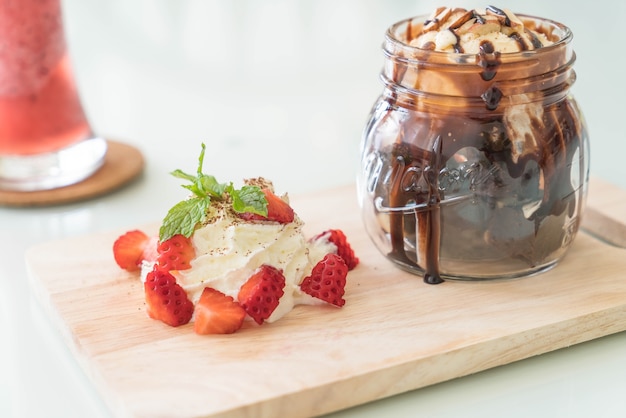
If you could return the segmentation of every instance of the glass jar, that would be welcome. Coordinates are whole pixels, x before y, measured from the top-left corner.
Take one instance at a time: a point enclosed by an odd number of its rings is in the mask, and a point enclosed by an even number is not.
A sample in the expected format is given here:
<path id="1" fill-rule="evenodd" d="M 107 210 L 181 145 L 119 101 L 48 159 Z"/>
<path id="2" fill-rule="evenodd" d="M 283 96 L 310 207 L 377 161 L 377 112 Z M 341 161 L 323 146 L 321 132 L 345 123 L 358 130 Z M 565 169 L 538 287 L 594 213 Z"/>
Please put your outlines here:
<path id="1" fill-rule="evenodd" d="M 370 237 L 384 255 L 403 269 L 422 275 L 427 283 L 440 283 L 444 278 L 472 280 L 513 278 L 543 271 L 555 265 L 564 255 L 578 231 L 587 193 L 589 166 L 588 135 L 582 115 L 569 90 L 575 80 L 571 30 L 560 23 L 530 16 L 518 15 L 527 27 L 546 33 L 555 43 L 535 50 L 502 54 L 485 49 L 476 54 L 438 52 L 413 47 L 402 41 L 408 31 L 419 30 L 426 17 L 420 16 L 396 23 L 388 29 L 383 46 L 385 60 L 381 74 L 384 90 L 372 109 L 363 136 L 358 190 L 364 224 Z"/>

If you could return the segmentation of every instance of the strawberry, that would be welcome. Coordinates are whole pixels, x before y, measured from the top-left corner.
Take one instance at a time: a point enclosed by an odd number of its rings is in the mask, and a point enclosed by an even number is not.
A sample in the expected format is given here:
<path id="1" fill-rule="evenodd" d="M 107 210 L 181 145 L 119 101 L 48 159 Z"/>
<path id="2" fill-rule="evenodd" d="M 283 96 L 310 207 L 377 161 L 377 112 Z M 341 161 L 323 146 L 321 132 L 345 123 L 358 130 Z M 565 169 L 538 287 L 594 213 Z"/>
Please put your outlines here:
<path id="1" fill-rule="evenodd" d="M 190 239 L 181 234 L 177 234 L 166 240 L 159 243 L 157 249 L 158 254 L 157 263 L 159 267 L 167 271 L 176 270 L 183 270 L 191 268 L 190 262 L 195 256 L 195 251 Z"/>
<path id="2" fill-rule="evenodd" d="M 359 260 L 347 240 L 347 238 L 341 229 L 330 229 L 312 238 L 312 241 L 323 239 L 327 240 L 334 244 L 337 248 L 337 254 L 341 256 L 345 262 L 349 270 L 353 269 L 359 264 Z"/>
<path id="3" fill-rule="evenodd" d="M 257 269 L 241 287 L 238 294 L 238 301 L 243 308 L 258 324 L 262 324 L 269 317 L 279 304 L 279 299 L 284 294 L 285 278 L 281 270 L 269 265 L 265 264 Z"/>
<path id="4" fill-rule="evenodd" d="M 267 201 L 267 216 L 246 212 L 239 215 L 244 219 L 250 221 L 255 220 L 266 220 L 278 222 L 284 224 L 292 222 L 295 216 L 294 211 L 288 203 L 276 195 L 268 188 L 262 189 Z"/>
<path id="5" fill-rule="evenodd" d="M 169 325 L 174 327 L 186 324 L 191 320 L 194 308 L 193 303 L 189 300 L 185 291 L 181 286 L 176 283 L 176 278 L 167 271 L 162 270 L 157 267 L 147 275 L 144 285 L 145 297 L 148 315 L 153 319 L 157 319 Z"/>
<path id="6" fill-rule="evenodd" d="M 196 312 L 194 323 L 194 331 L 198 334 L 228 334 L 233 333 L 242 327 L 246 312 L 232 297 L 212 288 L 205 287 L 195 308 Z"/>
<path id="7" fill-rule="evenodd" d="M 144 252 L 149 245 L 150 239 L 145 233 L 139 230 L 131 230 L 120 236 L 116 240 L 113 245 L 113 252 L 114 258 L 119 267 L 130 272 L 138 271 L 144 258 Z"/>
<path id="8" fill-rule="evenodd" d="M 305 277 L 300 285 L 301 290 L 306 293 L 329 303 L 341 307 L 346 303 L 343 297 L 345 292 L 346 278 L 348 272 L 348 268 L 342 257 L 337 254 L 329 253 L 320 261 L 313 268 L 310 276 Z"/>

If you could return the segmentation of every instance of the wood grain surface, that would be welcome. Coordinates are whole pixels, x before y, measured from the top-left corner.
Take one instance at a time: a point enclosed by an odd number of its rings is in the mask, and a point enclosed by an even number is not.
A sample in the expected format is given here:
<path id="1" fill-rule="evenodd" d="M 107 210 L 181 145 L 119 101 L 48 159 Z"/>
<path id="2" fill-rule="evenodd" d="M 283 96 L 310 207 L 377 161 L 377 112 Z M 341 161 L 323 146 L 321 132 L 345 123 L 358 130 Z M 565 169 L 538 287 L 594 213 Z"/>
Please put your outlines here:
<path id="1" fill-rule="evenodd" d="M 302 196 L 292 196 L 293 207 L 307 223 L 307 233 L 312 234 L 331 227 L 344 229 L 362 262 L 349 276 L 345 307 L 338 309 L 328 306 L 299 306 L 277 323 L 258 326 L 251 322 L 236 334 L 225 336 L 195 336 L 191 324 L 174 329 L 146 317 L 142 288 L 137 276 L 120 271 L 112 259 L 111 245 L 122 230 L 42 244 L 27 251 L 27 262 L 34 292 L 115 417 L 302 417 L 322 414 L 463 376 L 621 331 L 626 330 L 626 251 L 583 231 L 559 266 L 545 273 L 522 279 L 473 283 L 449 281 L 437 286 L 423 284 L 421 278 L 398 270 L 377 251 L 363 230 L 353 186 Z M 626 204 L 625 192 L 595 180 L 591 186 L 589 207 L 605 215 L 605 221 L 626 224 L 621 208 Z"/>

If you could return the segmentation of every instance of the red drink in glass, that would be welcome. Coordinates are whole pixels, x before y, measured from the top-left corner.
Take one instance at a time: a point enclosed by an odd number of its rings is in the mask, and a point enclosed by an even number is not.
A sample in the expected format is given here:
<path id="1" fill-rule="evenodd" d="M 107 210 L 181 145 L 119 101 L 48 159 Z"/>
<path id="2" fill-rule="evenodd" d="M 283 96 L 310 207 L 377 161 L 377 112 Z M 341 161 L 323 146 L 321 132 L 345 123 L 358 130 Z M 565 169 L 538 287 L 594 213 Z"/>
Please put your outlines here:
<path id="1" fill-rule="evenodd" d="M 107 142 L 100 138 L 95 138 L 82 107 L 73 77 L 65 40 L 60 0 L 0 0 L 0 189 L 22 190 L 27 191 L 53 188 L 75 183 L 89 176 L 102 164 Z"/>

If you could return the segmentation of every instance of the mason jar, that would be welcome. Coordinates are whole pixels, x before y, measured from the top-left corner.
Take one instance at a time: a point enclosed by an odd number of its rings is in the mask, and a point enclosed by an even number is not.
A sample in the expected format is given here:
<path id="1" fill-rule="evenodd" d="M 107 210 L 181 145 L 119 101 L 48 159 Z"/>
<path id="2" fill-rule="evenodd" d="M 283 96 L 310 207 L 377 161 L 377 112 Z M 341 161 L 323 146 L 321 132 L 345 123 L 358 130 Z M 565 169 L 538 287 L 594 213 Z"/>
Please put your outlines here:
<path id="1" fill-rule="evenodd" d="M 384 85 L 382 93 L 373 106 L 363 134 L 358 191 L 364 225 L 373 242 L 386 257 L 403 269 L 423 276 L 426 283 L 438 283 L 446 279 L 484 280 L 514 278 L 540 272 L 553 267 L 566 254 L 579 228 L 587 194 L 589 167 L 588 135 L 582 114 L 570 91 L 576 77 L 573 67 L 575 60 L 570 29 L 559 22 L 530 16 L 518 15 L 527 27 L 544 33 L 553 41 L 551 45 L 523 52 L 499 53 L 486 48 L 475 54 L 441 52 L 413 47 L 406 41 L 408 33 L 419 30 L 427 16 L 419 16 L 396 23 L 388 29 L 383 45 L 384 65 L 380 77 Z"/>

